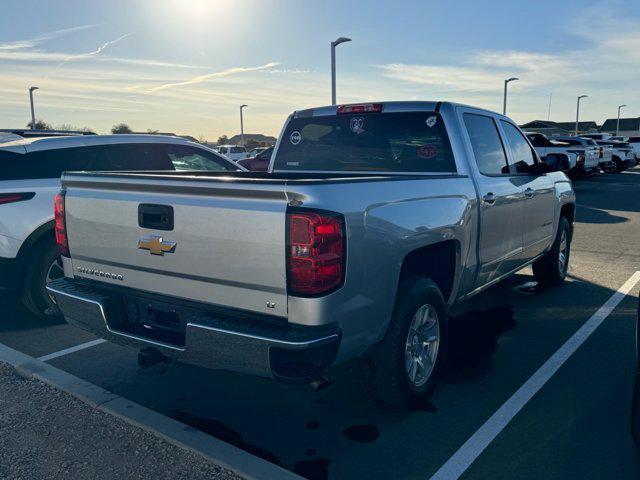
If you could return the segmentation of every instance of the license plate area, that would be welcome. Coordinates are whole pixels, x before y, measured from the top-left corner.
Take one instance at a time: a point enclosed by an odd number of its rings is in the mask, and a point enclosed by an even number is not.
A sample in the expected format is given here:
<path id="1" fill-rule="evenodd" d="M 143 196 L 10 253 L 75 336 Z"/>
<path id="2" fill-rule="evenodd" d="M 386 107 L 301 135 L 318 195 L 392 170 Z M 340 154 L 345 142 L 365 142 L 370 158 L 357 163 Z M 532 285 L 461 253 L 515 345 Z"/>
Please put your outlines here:
<path id="1" fill-rule="evenodd" d="M 184 347 L 187 319 L 195 314 L 195 310 L 162 302 L 133 297 L 125 296 L 123 300 L 125 313 L 123 322 L 115 327 L 118 331 L 155 341 L 179 347 Z"/>

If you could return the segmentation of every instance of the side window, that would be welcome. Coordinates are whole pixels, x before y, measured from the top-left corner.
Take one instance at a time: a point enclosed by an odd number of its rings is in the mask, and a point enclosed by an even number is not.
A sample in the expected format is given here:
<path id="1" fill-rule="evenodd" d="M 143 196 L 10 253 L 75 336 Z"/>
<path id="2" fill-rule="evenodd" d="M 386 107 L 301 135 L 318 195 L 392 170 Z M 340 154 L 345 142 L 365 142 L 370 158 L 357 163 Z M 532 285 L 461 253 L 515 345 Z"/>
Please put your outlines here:
<path id="1" fill-rule="evenodd" d="M 172 163 L 175 170 L 220 171 L 228 171 L 234 168 L 227 160 L 218 157 L 214 154 L 210 152 L 189 146 L 169 145 L 162 145 Z"/>
<path id="2" fill-rule="evenodd" d="M 78 171 L 87 169 L 87 163 L 85 157 L 79 153 L 80 148 L 66 148 L 62 149 L 55 149 L 35 151 L 25 155 L 23 160 L 20 164 L 16 164 L 16 170 L 10 174 L 10 177 L 16 179 L 21 178 L 25 179 L 29 178 L 33 179 L 46 178 L 59 178 L 64 171 Z"/>
<path id="3" fill-rule="evenodd" d="M 468 131 L 477 165 L 480 172 L 485 175 L 496 175 L 509 174 L 509 167 L 507 161 L 505 152 L 496 126 L 492 118 L 487 116 L 465 113 L 464 118 L 465 125 Z"/>
<path id="4" fill-rule="evenodd" d="M 114 144 L 105 146 L 105 150 L 108 158 L 108 166 L 107 170 L 114 171 L 133 171 L 156 170 L 174 170 L 172 163 L 166 154 L 157 144 L 145 143 L 137 144 Z"/>
<path id="5" fill-rule="evenodd" d="M 507 140 L 511 154 L 511 163 L 516 167 L 516 172 L 522 174 L 533 173 L 533 168 L 536 163 L 536 159 L 532 149 L 520 131 L 512 124 L 502 120 L 501 122 L 507 138 Z"/>

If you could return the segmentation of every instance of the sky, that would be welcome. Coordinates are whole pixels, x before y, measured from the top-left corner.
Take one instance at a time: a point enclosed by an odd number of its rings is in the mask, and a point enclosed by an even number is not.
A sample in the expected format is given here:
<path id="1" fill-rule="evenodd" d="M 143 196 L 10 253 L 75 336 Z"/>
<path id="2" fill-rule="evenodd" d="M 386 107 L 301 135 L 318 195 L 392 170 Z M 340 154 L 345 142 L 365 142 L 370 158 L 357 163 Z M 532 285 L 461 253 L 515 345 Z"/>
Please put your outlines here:
<path id="1" fill-rule="evenodd" d="M 622 117 L 640 117 L 640 2 L 612 0 L 461 1 L 239 0 L 112 0 L 108 2 L 0 0 L 0 128 L 24 127 L 30 119 L 28 87 L 38 86 L 35 96 L 36 116 L 55 126 L 89 127 L 104 134 L 115 124 L 125 122 L 136 131 L 157 130 L 216 140 L 218 136 L 239 134 L 239 106 L 245 103 L 245 132 L 278 135 L 288 114 L 294 110 L 330 104 L 330 41 L 345 35 L 353 40 L 337 47 L 337 103 L 381 100 L 437 100 L 454 101 L 501 111 L 504 78 L 519 77 L 509 85 L 508 115 L 519 123 L 547 117 L 551 95 L 550 120 L 575 121 L 576 96 L 583 95 L 580 118 L 600 122 L 616 116 L 618 105 L 626 104 Z"/>

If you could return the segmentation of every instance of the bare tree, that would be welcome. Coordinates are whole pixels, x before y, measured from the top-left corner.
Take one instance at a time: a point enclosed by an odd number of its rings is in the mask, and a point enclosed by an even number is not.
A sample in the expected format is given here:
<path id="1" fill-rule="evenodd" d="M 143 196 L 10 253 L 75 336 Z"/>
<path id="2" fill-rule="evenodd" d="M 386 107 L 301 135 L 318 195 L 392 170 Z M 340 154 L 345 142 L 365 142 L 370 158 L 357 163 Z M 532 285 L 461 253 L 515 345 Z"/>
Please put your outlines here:
<path id="1" fill-rule="evenodd" d="M 52 130 L 52 126 L 43 120 L 41 119 L 37 119 L 35 123 L 35 129 L 38 130 Z M 32 127 L 32 123 L 31 121 L 27 123 L 27 128 L 31 129 Z"/>

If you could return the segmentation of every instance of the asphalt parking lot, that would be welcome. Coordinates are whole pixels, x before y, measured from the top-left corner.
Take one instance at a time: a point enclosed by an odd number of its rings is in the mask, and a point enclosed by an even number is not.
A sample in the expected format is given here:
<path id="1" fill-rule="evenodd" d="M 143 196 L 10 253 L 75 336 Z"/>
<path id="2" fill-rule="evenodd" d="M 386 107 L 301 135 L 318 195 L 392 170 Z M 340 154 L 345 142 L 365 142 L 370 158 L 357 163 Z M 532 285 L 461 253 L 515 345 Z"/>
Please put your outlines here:
<path id="1" fill-rule="evenodd" d="M 631 171 L 576 181 L 574 186 L 579 199 L 568 281 L 560 287 L 540 292 L 528 270 L 476 297 L 451 319 L 452 341 L 444 377 L 430 404 L 416 412 L 404 415 L 390 414 L 379 409 L 360 391 L 357 366 L 345 365 L 329 373 L 333 383 L 320 390 L 181 365 L 159 365 L 142 370 L 138 367 L 136 350 L 105 343 L 49 359 L 50 364 L 309 478 L 430 479 L 521 386 L 640 269 L 640 167 Z M 562 479 L 640 478 L 640 457 L 630 438 L 628 425 L 635 358 L 634 335 L 638 282 L 595 331 L 523 407 L 461 476 L 470 479 Z M 35 319 L 27 314 L 10 295 L 0 296 L 0 343 L 37 358 L 91 341 L 95 337 L 59 321 Z"/>

